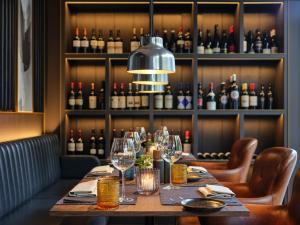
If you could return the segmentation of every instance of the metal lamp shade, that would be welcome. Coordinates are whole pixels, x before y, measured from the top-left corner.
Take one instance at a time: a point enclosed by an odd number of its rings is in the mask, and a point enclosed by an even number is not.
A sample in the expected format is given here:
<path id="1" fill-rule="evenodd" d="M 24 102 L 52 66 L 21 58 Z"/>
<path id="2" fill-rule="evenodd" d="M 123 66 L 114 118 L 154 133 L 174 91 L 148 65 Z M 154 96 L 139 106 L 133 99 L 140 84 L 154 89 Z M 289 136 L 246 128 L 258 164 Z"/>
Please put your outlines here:
<path id="1" fill-rule="evenodd" d="M 175 59 L 173 54 L 169 51 L 163 47 L 163 39 L 160 37 L 146 37 L 144 43 L 146 44 L 131 53 L 128 60 L 128 73 L 141 74 L 167 74 L 175 72 Z"/>
<path id="2" fill-rule="evenodd" d="M 164 91 L 164 86 L 162 85 L 142 85 L 141 84 L 139 93 L 163 93 Z"/>
<path id="3" fill-rule="evenodd" d="M 166 74 L 133 74 L 133 80 L 132 82 L 137 84 L 152 85 L 167 85 L 168 83 L 168 75 Z"/>

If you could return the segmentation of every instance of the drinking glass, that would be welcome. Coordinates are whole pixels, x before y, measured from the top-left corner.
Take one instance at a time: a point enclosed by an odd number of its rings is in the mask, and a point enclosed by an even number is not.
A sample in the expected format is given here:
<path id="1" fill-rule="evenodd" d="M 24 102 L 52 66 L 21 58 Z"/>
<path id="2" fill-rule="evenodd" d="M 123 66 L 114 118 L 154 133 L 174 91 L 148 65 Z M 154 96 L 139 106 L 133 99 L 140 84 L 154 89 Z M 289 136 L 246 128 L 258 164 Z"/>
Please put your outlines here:
<path id="1" fill-rule="evenodd" d="M 135 146 L 133 140 L 129 138 L 115 138 L 112 145 L 111 152 L 111 161 L 114 167 L 120 171 L 121 171 L 122 175 L 122 187 L 121 196 L 119 199 L 120 202 L 132 202 L 134 199 L 126 197 L 125 192 L 125 178 L 124 174 L 126 170 L 130 168 L 134 165 L 136 157 Z"/>
<path id="2" fill-rule="evenodd" d="M 126 133 L 125 131 L 124 138 L 131 139 L 133 140 L 135 151 L 137 153 L 139 153 L 142 147 L 141 144 L 142 143 L 139 135 L 138 132 L 134 131 L 127 131 Z"/>
<path id="3" fill-rule="evenodd" d="M 146 131 L 144 127 L 136 127 L 136 131 L 137 131 L 140 137 L 140 139 L 142 143 L 147 141 L 147 135 Z"/>
<path id="4" fill-rule="evenodd" d="M 158 129 L 154 134 L 154 142 L 156 143 L 159 150 L 163 150 L 162 149 L 167 147 L 168 145 L 169 137 L 169 133 L 166 127 L 162 127 L 159 131 Z"/>
<path id="5" fill-rule="evenodd" d="M 171 177 L 172 166 L 175 162 L 179 160 L 182 154 L 182 144 L 179 135 L 169 135 L 168 138 L 167 145 L 162 147 L 162 153 L 161 155 L 164 160 L 169 163 L 170 167 L 170 185 L 167 186 L 163 189 L 168 189 L 170 190 L 175 189 L 179 189 L 179 187 L 175 187 L 172 183 L 172 175 Z"/>

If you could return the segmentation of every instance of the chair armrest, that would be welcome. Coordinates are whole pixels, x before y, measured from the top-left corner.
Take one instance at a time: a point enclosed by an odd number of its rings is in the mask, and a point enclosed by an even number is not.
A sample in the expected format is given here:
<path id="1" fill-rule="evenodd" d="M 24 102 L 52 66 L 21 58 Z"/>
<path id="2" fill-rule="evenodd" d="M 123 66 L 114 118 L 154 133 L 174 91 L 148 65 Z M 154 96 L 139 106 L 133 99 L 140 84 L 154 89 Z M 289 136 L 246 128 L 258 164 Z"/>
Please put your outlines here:
<path id="1" fill-rule="evenodd" d="M 253 195 L 250 191 L 248 184 L 244 183 L 240 183 L 226 182 L 221 182 L 223 186 L 227 187 L 233 191 L 236 195 L 237 198 L 249 198 L 253 197 Z"/>
<path id="2" fill-rule="evenodd" d="M 101 164 L 99 159 L 97 157 L 88 155 L 68 155 L 64 156 L 61 156 L 61 176 L 62 178 L 73 179 L 80 179 L 84 177 L 91 169 Z"/>
<path id="3" fill-rule="evenodd" d="M 225 182 L 234 182 L 239 183 L 240 181 L 240 168 L 235 168 L 237 169 L 221 169 L 223 170 L 217 169 L 208 169 L 208 172 L 212 174 L 218 181 Z"/>
<path id="4" fill-rule="evenodd" d="M 227 162 L 208 162 L 196 161 L 193 161 L 189 162 L 189 165 L 192 166 L 200 166 L 206 168 L 208 170 L 220 170 L 225 169 L 223 170 L 227 169 Z"/>
<path id="5" fill-rule="evenodd" d="M 266 195 L 268 196 L 256 197 L 242 198 L 238 198 L 242 203 L 246 204 L 250 204 L 267 205 L 272 205 L 273 203 L 273 199 L 272 195 Z"/>

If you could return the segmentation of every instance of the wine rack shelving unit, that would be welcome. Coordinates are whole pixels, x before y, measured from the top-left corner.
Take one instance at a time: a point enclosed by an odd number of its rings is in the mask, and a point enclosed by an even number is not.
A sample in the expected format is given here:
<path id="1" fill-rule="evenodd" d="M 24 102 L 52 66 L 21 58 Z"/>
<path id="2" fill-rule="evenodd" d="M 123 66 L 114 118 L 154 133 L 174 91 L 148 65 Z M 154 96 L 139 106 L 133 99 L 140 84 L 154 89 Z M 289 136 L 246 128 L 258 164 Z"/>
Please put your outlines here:
<path id="1" fill-rule="evenodd" d="M 145 1 L 131 0 L 127 2 L 113 1 L 84 1 L 71 0 L 62 2 L 61 8 L 62 18 L 61 29 L 62 33 L 61 54 L 62 63 L 61 70 L 61 87 L 63 91 L 61 105 L 61 113 L 65 116 L 61 127 L 64 152 L 66 152 L 66 144 L 69 128 L 81 128 L 85 134 L 89 136 L 91 128 L 105 129 L 105 137 L 106 141 L 105 152 L 108 157 L 113 128 L 120 129 L 128 129 L 137 126 L 143 126 L 152 132 L 160 126 L 165 125 L 176 130 L 192 130 L 193 152 L 228 151 L 235 139 L 247 136 L 256 137 L 259 141 L 257 153 L 268 147 L 275 146 L 287 146 L 287 82 L 288 78 L 287 67 L 287 12 L 285 0 L 237 0 L 233 1 L 229 0 L 181 1 L 154 0 L 154 30 L 177 28 L 181 26 L 185 29 L 190 28 L 193 34 L 193 53 L 175 54 L 176 62 L 176 73 L 169 76 L 172 82 L 187 82 L 191 84 L 193 95 L 193 110 L 155 110 L 153 104 L 153 96 L 150 95 L 150 106 L 148 110 L 110 110 L 110 97 L 113 81 L 127 83 L 131 81 L 131 75 L 126 72 L 129 42 L 131 35 L 132 27 L 144 27 L 145 33 L 149 33 L 149 3 Z M 222 110 L 210 111 L 197 109 L 197 85 L 200 80 L 205 88 L 212 81 L 217 84 L 229 77 L 232 73 L 236 73 L 238 77 L 238 82 L 273 83 L 274 89 L 275 104 L 273 110 Z M 110 29 L 120 29 L 125 48 L 125 54 L 72 53 L 71 43 L 75 27 L 86 27 L 90 33 L 91 28 L 102 29 L 106 37 Z M 200 55 L 196 53 L 197 45 L 197 32 L 199 28 L 204 30 L 213 28 L 214 24 L 219 24 L 221 29 L 227 29 L 229 25 L 233 24 L 235 29 L 235 37 L 237 44 L 237 54 L 224 54 Z M 89 92 L 89 82 L 96 82 L 96 87 L 100 85 L 102 80 L 106 81 L 105 92 L 106 110 L 68 110 L 66 106 L 70 80 L 77 82 L 82 80 L 85 93 Z M 269 30 L 276 27 L 280 45 L 278 54 L 244 54 L 242 50 L 244 35 L 249 29 L 255 30 L 257 28 Z M 83 137 L 88 141 L 88 136 Z"/>

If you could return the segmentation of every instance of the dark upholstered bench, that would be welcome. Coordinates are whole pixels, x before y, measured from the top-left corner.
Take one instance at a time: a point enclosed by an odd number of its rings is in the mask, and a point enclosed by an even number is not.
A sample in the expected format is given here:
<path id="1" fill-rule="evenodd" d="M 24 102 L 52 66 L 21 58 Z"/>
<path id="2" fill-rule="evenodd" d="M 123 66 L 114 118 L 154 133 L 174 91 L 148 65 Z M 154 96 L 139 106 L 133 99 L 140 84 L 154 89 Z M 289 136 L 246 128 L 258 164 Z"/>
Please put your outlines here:
<path id="1" fill-rule="evenodd" d="M 90 156 L 60 156 L 59 138 L 55 135 L 44 135 L 44 136 L 4 143 L 0 143 L 0 225 L 50 225 L 67 224 L 74 225 L 79 224 L 83 225 L 91 221 L 87 218 L 64 219 L 48 216 L 49 209 L 63 196 L 93 167 L 100 165 L 100 161 L 96 157 Z M 106 224 L 106 218 L 98 218 L 92 222 L 98 224 Z"/>

